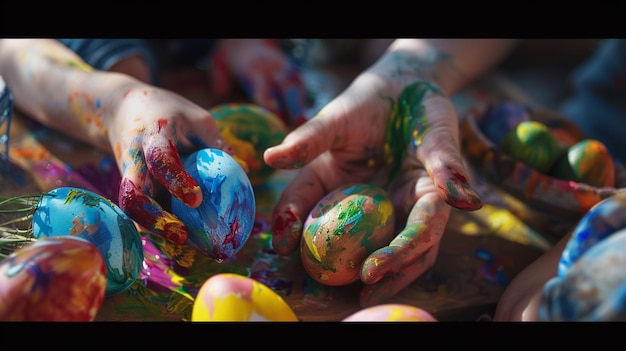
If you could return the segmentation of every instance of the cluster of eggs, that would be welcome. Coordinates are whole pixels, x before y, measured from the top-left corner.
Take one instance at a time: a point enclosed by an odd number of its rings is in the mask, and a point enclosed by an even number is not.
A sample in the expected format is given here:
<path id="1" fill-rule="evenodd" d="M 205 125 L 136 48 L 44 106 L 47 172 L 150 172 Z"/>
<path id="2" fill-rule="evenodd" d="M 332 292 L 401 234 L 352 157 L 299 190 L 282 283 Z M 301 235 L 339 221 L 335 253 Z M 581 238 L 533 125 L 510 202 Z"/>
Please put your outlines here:
<path id="1" fill-rule="evenodd" d="M 524 105 L 513 101 L 503 101 L 489 107 L 479 122 L 479 128 L 500 150 L 538 172 L 561 179 L 579 182 L 598 187 L 615 187 L 614 161 L 605 145 L 599 140 L 586 138 L 581 140 L 577 140 L 558 130 L 550 128 L 545 124 L 531 118 L 531 114 Z"/>

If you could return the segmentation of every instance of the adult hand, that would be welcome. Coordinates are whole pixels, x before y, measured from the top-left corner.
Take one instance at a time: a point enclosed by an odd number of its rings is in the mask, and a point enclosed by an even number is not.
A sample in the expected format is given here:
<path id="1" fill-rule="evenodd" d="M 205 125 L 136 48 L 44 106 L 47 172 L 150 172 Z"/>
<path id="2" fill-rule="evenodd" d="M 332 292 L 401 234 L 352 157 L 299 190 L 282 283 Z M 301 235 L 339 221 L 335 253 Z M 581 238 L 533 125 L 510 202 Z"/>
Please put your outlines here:
<path id="1" fill-rule="evenodd" d="M 219 96 L 224 96 L 230 92 L 235 82 L 239 83 L 253 102 L 271 111 L 281 118 L 289 127 L 294 128 L 305 122 L 304 110 L 307 103 L 307 92 L 300 73 L 285 54 L 273 41 L 260 39 L 221 39 L 211 61 L 214 92 Z"/>
<path id="2" fill-rule="evenodd" d="M 373 183 L 384 187 L 392 199 L 398 220 L 396 228 L 397 235 L 388 246 L 376 250 L 362 264 L 361 281 L 366 284 L 361 295 L 361 304 L 366 306 L 379 303 L 391 297 L 410 284 L 432 266 L 438 253 L 439 244 L 449 217 L 451 206 L 466 210 L 476 210 L 482 206 L 479 197 L 469 185 L 466 168 L 460 153 L 457 113 L 450 100 L 437 92 L 436 87 L 421 78 L 412 75 L 394 76 L 374 67 L 358 76 L 346 90 L 322 109 L 318 115 L 290 133 L 281 144 L 266 150 L 264 156 L 265 162 L 276 168 L 289 169 L 302 168 L 288 185 L 277 203 L 272 217 L 273 245 L 275 252 L 287 256 L 299 247 L 304 220 L 318 201 L 330 191 L 348 183 Z"/>

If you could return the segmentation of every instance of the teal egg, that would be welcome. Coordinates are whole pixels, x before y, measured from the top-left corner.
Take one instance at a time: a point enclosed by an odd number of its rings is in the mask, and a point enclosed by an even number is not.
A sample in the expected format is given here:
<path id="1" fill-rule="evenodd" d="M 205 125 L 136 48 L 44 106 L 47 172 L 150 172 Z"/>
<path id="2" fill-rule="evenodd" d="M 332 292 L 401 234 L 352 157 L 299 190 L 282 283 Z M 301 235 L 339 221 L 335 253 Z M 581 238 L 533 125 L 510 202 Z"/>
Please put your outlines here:
<path id="1" fill-rule="evenodd" d="M 39 239 L 47 237 L 68 236 L 76 236 L 87 240 L 96 246 L 106 260 L 107 276 L 106 296 L 112 296 L 125 290 L 133 284 L 140 274 L 143 264 L 143 247 L 141 239 L 134 222 L 116 205 L 106 198 L 90 191 L 73 187 L 63 187 L 54 189 L 43 195 L 39 201 L 33 217 L 33 236 Z"/>

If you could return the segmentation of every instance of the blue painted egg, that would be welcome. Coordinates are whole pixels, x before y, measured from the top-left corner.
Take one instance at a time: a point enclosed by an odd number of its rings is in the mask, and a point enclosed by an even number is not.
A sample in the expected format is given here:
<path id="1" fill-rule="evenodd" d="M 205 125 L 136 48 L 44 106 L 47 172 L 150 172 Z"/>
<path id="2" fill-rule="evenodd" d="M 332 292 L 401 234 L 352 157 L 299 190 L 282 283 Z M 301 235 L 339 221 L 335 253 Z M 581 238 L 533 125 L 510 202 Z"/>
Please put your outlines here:
<path id="1" fill-rule="evenodd" d="M 253 189 L 249 179 L 245 172 L 232 156 L 218 149 L 206 148 L 193 153 L 184 159 L 184 167 L 198 183 L 202 190 L 203 200 L 199 207 L 191 208 L 172 196 L 172 211 L 186 226 L 188 230 L 188 244 L 203 254 L 212 258 L 219 262 L 234 255 L 244 246 L 252 231 L 254 224 L 256 212 L 256 207 Z"/>
<path id="2" fill-rule="evenodd" d="M 499 146 L 502 142 L 506 134 L 517 126 L 521 122 L 530 120 L 529 112 L 523 104 L 513 101 L 502 101 L 489 107 L 479 122 L 479 127 L 484 134 L 496 145 Z"/>
<path id="3" fill-rule="evenodd" d="M 37 238 L 54 237 L 71 235 L 80 237 L 87 240 L 96 246 L 106 260 L 107 276 L 106 296 L 112 296 L 125 290 L 133 284 L 138 277 L 142 268 L 143 260 L 143 249 L 141 238 L 133 221 L 116 205 L 106 198 L 90 191 L 73 187 L 60 187 L 52 190 L 43 195 L 39 201 L 33 217 L 33 236 Z"/>

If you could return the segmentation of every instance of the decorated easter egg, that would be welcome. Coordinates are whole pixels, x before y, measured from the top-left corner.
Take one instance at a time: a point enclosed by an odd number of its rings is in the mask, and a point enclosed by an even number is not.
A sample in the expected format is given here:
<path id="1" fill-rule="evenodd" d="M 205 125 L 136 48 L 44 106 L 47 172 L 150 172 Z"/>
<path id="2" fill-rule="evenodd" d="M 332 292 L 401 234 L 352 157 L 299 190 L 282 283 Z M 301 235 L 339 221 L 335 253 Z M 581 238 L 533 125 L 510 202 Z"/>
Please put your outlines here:
<path id="1" fill-rule="evenodd" d="M 100 251 L 90 242 L 82 238 L 73 236 L 60 236 L 58 237 L 46 237 L 22 247 L 0 261 L 0 320 L 5 321 L 94 321 L 105 297 L 107 268 L 105 261 Z"/>
<path id="2" fill-rule="evenodd" d="M 268 110 L 254 104 L 238 103 L 218 105 L 210 110 L 216 121 L 222 136 L 234 150 L 236 156 L 247 163 L 249 170 L 248 175 L 252 184 L 256 185 L 266 181 L 276 170 L 266 164 L 263 158 L 263 153 L 268 148 L 280 144 L 286 136 L 288 130 L 283 121 L 273 113 Z"/>
<path id="3" fill-rule="evenodd" d="M 355 322 L 359 321 L 364 322 L 435 322 L 438 321 L 428 312 L 420 308 L 411 305 L 390 303 L 368 307 L 360 310 L 343 319 L 344 322 Z"/>
<path id="4" fill-rule="evenodd" d="M 343 186 L 331 192 L 321 199 L 312 210 L 304 223 L 300 249 L 303 265 L 307 273 L 315 280 L 323 284 L 331 286 L 340 286 L 349 284 L 359 279 L 362 264 L 366 257 L 374 251 L 388 244 L 393 237 L 395 216 L 393 205 L 384 189 L 370 184 L 352 184 Z"/>
<path id="5" fill-rule="evenodd" d="M 530 116 L 528 110 L 523 104 L 513 101 L 502 101 L 488 107 L 481 119 L 479 121 L 478 125 L 482 132 L 486 136 L 496 145 L 500 145 L 506 134 L 517 126 L 521 122 L 530 120 Z"/>
<path id="6" fill-rule="evenodd" d="M 236 254 L 248 240 L 254 225 L 256 211 L 255 198 L 252 186 L 248 177 L 245 172 L 232 156 L 218 149 L 206 148 L 195 152 L 184 159 L 183 163 L 185 168 L 200 186 L 203 197 L 202 203 L 196 208 L 191 208 L 176 198 L 172 196 L 172 212 L 186 225 L 188 232 L 188 244 L 203 254 L 212 258 L 219 262 Z"/>
<path id="7" fill-rule="evenodd" d="M 500 145 L 502 151 L 530 167 L 542 173 L 546 173 L 550 170 L 560 153 L 558 144 L 547 127 L 540 122 L 531 120 L 532 121 L 524 121 L 520 123 L 513 129 L 507 133 Z"/>
<path id="8" fill-rule="evenodd" d="M 61 187 L 50 191 L 41 197 L 33 216 L 33 236 L 38 239 L 47 237 L 60 236 L 76 236 L 86 239 L 99 249 L 107 264 L 107 283 L 106 296 L 112 296 L 125 290 L 136 281 L 142 268 L 143 262 L 143 248 L 140 235 L 134 222 L 116 205 L 108 199 L 90 191 L 73 187 Z"/>
<path id="9" fill-rule="evenodd" d="M 233 273 L 221 273 L 212 276 L 203 283 L 194 301 L 192 312 L 192 321 L 248 322 L 259 321 L 277 321 L 292 322 L 299 320 L 292 309 L 280 295 L 264 284 L 251 278 Z"/>
<path id="10" fill-rule="evenodd" d="M 585 139 L 572 146 L 556 160 L 555 164 L 551 171 L 551 175 L 558 178 L 580 182 L 597 187 L 615 187 L 615 169 L 614 162 L 606 146 L 600 141 L 593 139 Z"/>

